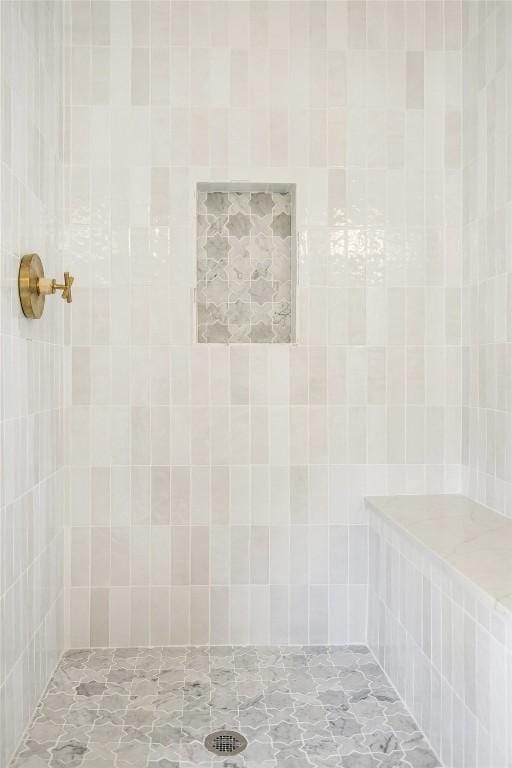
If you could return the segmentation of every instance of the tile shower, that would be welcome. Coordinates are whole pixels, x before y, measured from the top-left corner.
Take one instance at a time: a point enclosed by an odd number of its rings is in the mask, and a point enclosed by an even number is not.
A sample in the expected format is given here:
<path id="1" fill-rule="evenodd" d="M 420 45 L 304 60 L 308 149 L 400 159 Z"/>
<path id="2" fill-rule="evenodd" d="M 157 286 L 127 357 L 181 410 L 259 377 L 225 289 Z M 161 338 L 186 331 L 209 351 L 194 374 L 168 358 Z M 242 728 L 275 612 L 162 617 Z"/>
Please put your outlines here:
<path id="1" fill-rule="evenodd" d="M 215 765 L 368 768 L 508 768 L 512 763 L 511 625 L 494 614 L 478 615 L 467 594 L 446 592 L 418 555 L 411 572 L 422 574 L 421 627 L 429 627 L 437 588 L 447 603 L 443 616 L 469 615 L 461 631 L 444 633 L 441 678 L 467 680 L 480 648 L 498 648 L 505 687 L 496 717 L 505 734 L 501 745 L 478 725 L 479 705 L 468 683 L 439 694 L 424 672 L 435 650 L 424 632 L 408 681 L 393 679 L 412 714 L 408 713 L 367 647 L 383 649 L 371 607 L 381 590 L 393 608 L 396 570 L 391 565 L 377 587 L 364 496 L 461 492 L 511 518 L 510 320 L 512 4 L 447 0 L 347 1 L 83 0 L 46 3 L 6 0 L 2 5 L 2 157 L 0 363 L 0 767 L 33 768 L 72 766 L 187 768 L 210 763 L 202 743 L 208 730 L 232 727 L 248 736 L 248 750 Z M 40 253 L 50 274 L 69 268 L 75 276 L 73 306 L 52 299 L 40 321 L 21 317 L 15 279 L 22 254 Z M 477 683 L 491 689 L 491 670 L 480 664 Z M 443 732 L 433 726 L 433 703 L 442 717 Z"/>

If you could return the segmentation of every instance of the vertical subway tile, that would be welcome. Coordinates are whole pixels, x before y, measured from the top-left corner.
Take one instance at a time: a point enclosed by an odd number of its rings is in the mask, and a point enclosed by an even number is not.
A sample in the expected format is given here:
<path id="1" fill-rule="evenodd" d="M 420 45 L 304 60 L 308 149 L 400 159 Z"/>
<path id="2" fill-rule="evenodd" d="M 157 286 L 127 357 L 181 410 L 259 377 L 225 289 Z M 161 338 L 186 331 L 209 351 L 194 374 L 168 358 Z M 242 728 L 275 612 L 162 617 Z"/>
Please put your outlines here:
<path id="1" fill-rule="evenodd" d="M 149 104 L 150 92 L 150 86 L 149 75 L 150 71 L 149 48 L 133 48 L 131 54 L 131 104 L 134 106 L 141 106 Z"/>
<path id="2" fill-rule="evenodd" d="M 408 51 L 406 55 L 406 105 L 407 109 L 423 109 L 424 105 L 424 53 L 417 51 Z"/>
<path id="3" fill-rule="evenodd" d="M 104 589 L 96 588 L 91 590 L 91 615 L 90 638 L 90 643 L 92 647 L 105 647 L 109 645 L 109 589 Z"/>

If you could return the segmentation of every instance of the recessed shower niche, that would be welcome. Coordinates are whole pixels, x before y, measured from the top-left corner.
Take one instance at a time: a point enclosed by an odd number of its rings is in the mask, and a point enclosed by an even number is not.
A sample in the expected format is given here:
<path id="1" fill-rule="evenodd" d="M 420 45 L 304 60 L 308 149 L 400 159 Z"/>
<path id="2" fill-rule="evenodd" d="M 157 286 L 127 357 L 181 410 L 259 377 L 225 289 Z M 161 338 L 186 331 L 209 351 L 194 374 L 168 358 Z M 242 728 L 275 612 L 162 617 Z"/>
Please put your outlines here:
<path id="1" fill-rule="evenodd" d="M 197 342 L 236 343 L 289 343 L 294 341 L 295 325 L 295 184 L 221 183 L 200 183 L 197 187 Z"/>

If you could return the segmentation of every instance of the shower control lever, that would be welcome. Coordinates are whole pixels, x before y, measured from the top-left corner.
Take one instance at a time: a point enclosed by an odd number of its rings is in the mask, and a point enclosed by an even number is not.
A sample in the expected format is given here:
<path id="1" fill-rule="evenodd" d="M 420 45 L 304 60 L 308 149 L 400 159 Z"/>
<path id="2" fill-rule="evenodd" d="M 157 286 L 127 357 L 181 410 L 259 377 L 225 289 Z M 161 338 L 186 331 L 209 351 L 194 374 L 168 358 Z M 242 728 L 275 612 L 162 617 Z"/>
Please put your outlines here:
<path id="1" fill-rule="evenodd" d="M 62 298 L 69 303 L 73 302 L 71 289 L 74 279 L 69 272 L 64 272 L 64 283 L 58 283 L 56 279 L 50 279 L 45 277 L 42 263 L 40 257 L 36 253 L 24 255 L 21 260 L 18 280 L 20 301 L 24 315 L 32 319 L 38 319 L 43 315 L 45 295 L 55 294 L 57 290 L 62 290 Z"/>
<path id="2" fill-rule="evenodd" d="M 62 298 L 66 300 L 68 304 L 72 302 L 72 296 L 71 289 L 74 279 L 68 272 L 64 272 L 64 284 L 57 283 L 55 279 L 39 278 L 38 283 L 38 290 L 39 294 L 44 295 L 54 294 L 58 290 L 62 290 Z"/>

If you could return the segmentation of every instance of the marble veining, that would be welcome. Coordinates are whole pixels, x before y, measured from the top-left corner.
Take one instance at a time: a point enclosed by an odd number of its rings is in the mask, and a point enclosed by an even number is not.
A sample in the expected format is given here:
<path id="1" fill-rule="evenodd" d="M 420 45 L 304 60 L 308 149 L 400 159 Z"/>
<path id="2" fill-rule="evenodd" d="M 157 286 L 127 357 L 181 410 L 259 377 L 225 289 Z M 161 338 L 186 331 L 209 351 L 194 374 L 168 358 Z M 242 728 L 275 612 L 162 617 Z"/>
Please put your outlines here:
<path id="1" fill-rule="evenodd" d="M 441 765 L 370 651 L 364 646 L 300 647 L 165 647 L 74 650 L 65 654 L 36 712 L 28 733 L 10 768 L 190 768 L 194 766 L 234 768 L 433 768 Z M 248 740 L 247 750 L 235 757 L 214 758 L 202 744 L 207 733 L 221 728 L 238 729 Z"/>
<path id="2" fill-rule="evenodd" d="M 433 495 L 412 495 L 377 497 L 367 497 L 366 501 L 372 509 L 386 517 L 448 563 L 485 593 L 508 609 L 512 611 L 512 520 L 462 495 L 448 494 Z"/>
<path id="3" fill-rule="evenodd" d="M 198 342 L 253 342 L 286 343 L 292 341 L 292 261 L 292 197 L 290 191 L 210 191 L 199 189 L 197 200 L 197 286 Z"/>

